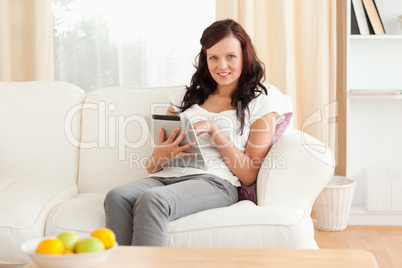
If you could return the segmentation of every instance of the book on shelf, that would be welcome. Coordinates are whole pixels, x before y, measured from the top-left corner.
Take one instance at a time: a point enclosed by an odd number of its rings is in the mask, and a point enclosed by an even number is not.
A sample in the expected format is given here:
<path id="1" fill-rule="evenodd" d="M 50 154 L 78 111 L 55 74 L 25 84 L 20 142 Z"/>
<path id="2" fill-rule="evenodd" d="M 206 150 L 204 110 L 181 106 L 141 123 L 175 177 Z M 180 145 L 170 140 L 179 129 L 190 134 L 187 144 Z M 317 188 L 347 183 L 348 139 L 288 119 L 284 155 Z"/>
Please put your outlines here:
<path id="1" fill-rule="evenodd" d="M 402 90 L 350 90 L 350 95 L 359 96 L 389 96 L 400 95 L 402 94 Z"/>
<path id="2" fill-rule="evenodd" d="M 351 32 L 352 36 L 354 34 L 360 34 L 360 32 L 357 21 L 355 12 L 353 7 L 353 3 L 352 2 L 351 11 Z"/>
<path id="3" fill-rule="evenodd" d="M 351 21 L 351 27 L 352 25 L 351 33 L 354 34 L 369 35 L 370 33 L 368 17 L 364 9 L 363 5 L 362 0 L 351 0 L 351 10 L 352 14 Z"/>
<path id="4" fill-rule="evenodd" d="M 379 13 L 374 0 L 362 0 L 364 8 L 368 16 L 371 25 L 373 29 L 375 34 L 385 34 L 385 32 L 383 24 Z"/>

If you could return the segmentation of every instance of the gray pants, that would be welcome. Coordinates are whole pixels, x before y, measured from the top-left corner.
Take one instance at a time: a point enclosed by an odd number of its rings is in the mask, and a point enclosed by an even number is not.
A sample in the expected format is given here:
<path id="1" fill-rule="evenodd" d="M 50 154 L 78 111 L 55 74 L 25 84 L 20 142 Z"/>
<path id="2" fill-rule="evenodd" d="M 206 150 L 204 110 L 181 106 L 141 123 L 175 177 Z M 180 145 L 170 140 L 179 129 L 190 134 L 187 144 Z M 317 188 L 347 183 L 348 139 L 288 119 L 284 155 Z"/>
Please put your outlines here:
<path id="1" fill-rule="evenodd" d="M 151 177 L 140 180 L 115 188 L 108 193 L 105 199 L 104 205 L 106 214 L 106 226 L 115 232 L 117 241 L 121 245 L 166 246 L 167 240 L 167 227 L 170 221 L 201 211 L 209 209 L 227 206 L 235 203 L 238 199 L 237 188 L 227 181 L 209 174 L 200 174 L 178 177 L 165 178 L 157 177 Z"/>

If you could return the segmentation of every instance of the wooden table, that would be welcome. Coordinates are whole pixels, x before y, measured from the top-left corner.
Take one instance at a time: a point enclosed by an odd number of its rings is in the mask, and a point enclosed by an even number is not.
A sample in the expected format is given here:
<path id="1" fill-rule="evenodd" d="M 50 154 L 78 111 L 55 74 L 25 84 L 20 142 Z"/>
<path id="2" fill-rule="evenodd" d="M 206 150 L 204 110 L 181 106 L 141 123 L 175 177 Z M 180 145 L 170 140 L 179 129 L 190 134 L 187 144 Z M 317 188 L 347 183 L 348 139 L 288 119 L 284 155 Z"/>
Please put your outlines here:
<path id="1" fill-rule="evenodd" d="M 360 250 L 340 249 L 304 250 L 278 249 L 238 249 L 198 248 L 169 248 L 147 247 L 137 247 L 119 246 L 108 258 L 99 268 L 127 267 L 140 268 L 152 268 L 156 267 L 171 268 L 181 268 L 212 267 L 221 268 L 272 267 L 316 267 L 323 268 L 338 267 L 364 268 L 379 267 L 375 258 L 370 252 Z M 38 266 L 31 262 L 25 268 L 37 268 Z"/>

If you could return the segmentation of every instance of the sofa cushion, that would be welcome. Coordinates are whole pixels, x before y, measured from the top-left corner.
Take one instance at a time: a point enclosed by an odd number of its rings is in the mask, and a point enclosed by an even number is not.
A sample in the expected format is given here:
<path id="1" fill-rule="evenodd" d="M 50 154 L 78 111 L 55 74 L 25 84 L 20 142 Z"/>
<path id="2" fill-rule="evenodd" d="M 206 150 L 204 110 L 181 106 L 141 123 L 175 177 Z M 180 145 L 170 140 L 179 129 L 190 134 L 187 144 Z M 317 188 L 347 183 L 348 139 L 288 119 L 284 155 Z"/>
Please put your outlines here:
<path id="1" fill-rule="evenodd" d="M 45 181 L 26 181 L 22 179 L 8 178 L 0 178 L 0 209 L 1 213 L 0 222 L 0 240 L 2 245 L 7 245 L 7 247 L 2 247 L 0 251 L 0 264 L 23 263 L 28 261 L 28 257 L 20 249 L 20 244 L 30 239 L 43 237 L 46 219 L 49 212 L 53 207 L 77 195 L 78 191 L 75 183 L 43 182 Z M 2 261 L 7 260 L 7 262 Z"/>
<path id="2" fill-rule="evenodd" d="M 27 228 L 33 225 L 45 208 L 52 203 L 60 203 L 66 199 L 64 192 L 69 192 L 68 197 L 78 194 L 76 184 L 63 184 L 55 182 L 45 182 L 37 181 L 33 182 L 10 178 L 0 178 L 0 209 L 2 217 L 0 219 L 0 228 Z"/>
<path id="3" fill-rule="evenodd" d="M 144 114 L 160 113 L 165 114 L 169 103 L 168 97 L 175 92 L 183 87 L 149 88 L 133 88 L 118 87 L 101 89 L 87 95 L 83 111 L 82 124 L 82 140 L 80 158 L 79 180 L 78 184 L 80 192 L 107 192 L 114 187 L 128 183 L 134 180 L 143 178 L 148 176 L 143 161 L 152 153 L 148 126 L 144 118 Z"/>
<path id="4" fill-rule="evenodd" d="M 105 215 L 103 207 L 103 202 L 105 197 L 105 193 L 82 193 L 77 196 L 52 209 L 47 220 L 45 234 L 48 236 L 56 235 L 61 232 L 67 230 L 74 230 L 82 237 L 88 236 L 92 231 L 105 226 Z"/>
<path id="5" fill-rule="evenodd" d="M 76 86 L 67 83 L 50 81 L 48 82 L 16 82 L 12 83 L 0 82 L 0 119 L 1 125 L 0 140 L 5 142 L 0 142 L 0 177 L 8 177 L 26 180 L 58 180 L 72 183 L 77 181 L 79 150 L 80 123 L 81 116 L 80 109 L 85 97 L 83 90 Z"/>
<path id="6" fill-rule="evenodd" d="M 219 247 L 242 248 L 294 248 L 317 249 L 318 247 L 314 239 L 314 230 L 310 216 L 305 210 L 286 207 L 263 207 L 257 206 L 250 201 L 245 200 L 237 203 L 229 207 L 220 208 L 208 210 L 184 217 L 170 223 L 168 233 L 168 245 L 174 247 Z"/>
<path id="7" fill-rule="evenodd" d="M 259 207 L 249 201 L 241 201 L 231 206 L 199 212 L 171 222 L 168 227 L 168 246 L 181 247 L 272 247 L 317 248 L 314 238 L 314 230 L 308 213 L 301 209 L 278 207 Z M 85 193 L 65 202 L 51 211 L 46 226 L 46 235 L 54 235 L 64 230 L 74 230 L 84 237 L 88 235 L 94 230 L 105 226 L 105 218 L 103 204 L 105 194 L 95 193 Z"/>

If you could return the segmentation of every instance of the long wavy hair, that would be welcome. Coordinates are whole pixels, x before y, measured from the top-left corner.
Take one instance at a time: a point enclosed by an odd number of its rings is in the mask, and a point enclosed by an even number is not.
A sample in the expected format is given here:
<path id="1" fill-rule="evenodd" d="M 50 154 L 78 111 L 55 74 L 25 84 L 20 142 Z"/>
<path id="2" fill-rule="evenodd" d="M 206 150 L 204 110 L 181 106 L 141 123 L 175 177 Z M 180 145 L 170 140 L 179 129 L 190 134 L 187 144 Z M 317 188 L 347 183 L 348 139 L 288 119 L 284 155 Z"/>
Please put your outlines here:
<path id="1" fill-rule="evenodd" d="M 187 90 L 181 104 L 179 113 L 183 112 L 195 104 L 202 105 L 211 93 L 215 91 L 217 87 L 217 83 L 212 77 L 209 71 L 207 63 L 207 55 L 206 50 L 210 48 L 224 38 L 232 35 L 240 41 L 243 55 L 243 62 L 242 71 L 237 88 L 231 96 L 231 103 L 236 109 L 236 114 L 237 118 L 240 122 L 240 126 L 238 132 L 242 134 L 245 123 L 246 111 L 249 115 L 249 110 L 248 103 L 253 99 L 263 92 L 268 95 L 267 90 L 262 83 L 265 79 L 264 64 L 258 58 L 250 38 L 242 26 L 234 20 L 228 19 L 215 22 L 205 29 L 200 40 L 201 46 L 201 50 L 197 57 L 199 63 L 195 65 L 196 71 L 193 75 L 191 81 L 190 86 L 186 86 Z"/>

